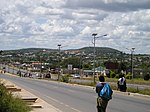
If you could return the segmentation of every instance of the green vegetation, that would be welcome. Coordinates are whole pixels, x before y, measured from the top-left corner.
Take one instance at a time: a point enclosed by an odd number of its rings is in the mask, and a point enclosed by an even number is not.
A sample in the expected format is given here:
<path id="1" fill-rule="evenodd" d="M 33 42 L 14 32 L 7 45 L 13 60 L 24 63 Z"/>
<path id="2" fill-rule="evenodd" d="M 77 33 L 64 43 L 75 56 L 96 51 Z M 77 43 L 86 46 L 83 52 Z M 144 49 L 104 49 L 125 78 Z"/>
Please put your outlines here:
<path id="1" fill-rule="evenodd" d="M 130 79 L 132 80 L 127 79 L 127 83 L 130 84 L 139 84 L 143 85 L 141 84 L 145 85 L 149 85 L 150 87 L 150 82 L 148 81 L 143 80 L 145 79 Z M 139 88 L 127 88 L 127 92 L 136 93 L 138 93 L 146 95 L 150 95 L 150 90 L 149 89 L 141 90 L 137 89 Z M 80 81 L 82 82 L 70 82 L 68 83 L 77 84 L 90 86 L 94 86 L 95 88 L 95 83 L 94 85 L 92 79 L 93 81 L 93 77 L 86 77 L 88 78 L 83 78 L 80 80 L 91 80 L 91 82 L 87 82 L 83 81 L 84 82 Z M 116 84 L 116 85 L 111 85 L 111 86 L 113 90 L 117 90 L 117 81 L 119 80 L 116 78 L 111 78 L 105 77 L 106 82 L 115 82 Z M 97 81 L 99 80 L 97 79 L 96 79 Z"/>
<path id="2" fill-rule="evenodd" d="M 70 64 L 74 65 L 74 68 L 80 68 L 80 58 L 76 57 L 69 57 L 71 58 L 64 59 L 61 64 L 63 68 L 67 68 L 68 64 Z"/>
<path id="3" fill-rule="evenodd" d="M 127 83 L 130 84 L 134 84 L 145 85 L 149 85 L 150 87 L 150 81 L 145 80 L 140 78 L 135 78 L 133 79 L 126 79 Z M 119 78 L 111 78 L 105 77 L 106 82 L 113 82 L 117 83 L 118 79 Z M 81 80 L 93 80 L 93 77 L 84 77 L 86 78 L 82 78 Z M 96 81 L 98 81 L 98 78 L 96 78 Z"/>
<path id="4" fill-rule="evenodd" d="M 66 76 L 61 76 L 61 82 L 64 82 L 68 83 L 69 81 L 69 75 L 64 75 Z"/>
<path id="5" fill-rule="evenodd" d="M 129 80 L 131 79 L 126 79 L 128 84 L 136 84 L 145 85 L 149 85 L 150 87 L 150 82 L 140 78 L 138 79 L 133 79 Z M 139 88 L 127 88 L 127 91 L 130 92 L 134 93 L 138 93 L 146 95 L 150 95 L 150 90 L 149 89 L 141 90 L 137 89 Z M 106 78 L 106 81 L 109 82 L 116 82 L 119 80 L 115 78 Z M 117 90 L 117 86 L 115 85 L 110 86 L 115 90 Z"/>
<path id="6" fill-rule="evenodd" d="M 25 102 L 18 97 L 13 97 L 11 93 L 7 90 L 5 86 L 0 82 L 0 112 L 30 112 L 31 110 L 32 109 L 28 106 L 27 105 Z"/>
<path id="7" fill-rule="evenodd" d="M 137 88 L 127 88 L 127 92 L 136 93 L 137 93 L 145 95 L 150 95 L 150 90 L 148 89 L 140 90 Z M 111 85 L 111 87 L 113 90 L 117 90 L 117 86 L 113 85 Z"/>
<path id="8" fill-rule="evenodd" d="M 31 70 L 33 66 L 31 62 L 39 62 L 39 63 L 38 67 L 36 64 L 37 69 L 41 69 L 41 66 L 44 66 L 44 71 L 48 72 L 51 68 L 53 72 L 53 73 L 57 73 L 59 68 L 63 69 L 63 74 L 70 73 L 80 73 L 80 70 L 88 70 L 92 70 L 94 66 L 93 55 L 93 47 L 86 47 L 79 49 L 61 50 L 61 52 L 57 49 L 34 48 L 15 50 L 10 50 L 1 52 L 1 55 L 0 62 L 5 65 L 5 64 L 21 68 L 28 69 L 28 66 Z M 150 85 L 150 80 L 149 82 L 150 76 L 150 54 L 134 54 L 133 57 L 133 74 L 134 79 L 132 79 L 131 70 L 131 54 L 127 54 L 112 48 L 104 47 L 95 47 L 96 52 L 95 57 L 96 62 L 95 65 L 96 68 L 101 66 L 102 67 L 107 68 L 107 76 L 106 81 L 109 82 L 114 82 L 116 83 L 118 79 L 121 72 L 124 71 L 125 74 L 126 72 L 125 78 L 127 79 L 127 83 L 134 84 L 139 84 Z M 77 72 L 76 70 L 69 72 L 67 70 L 68 64 L 71 64 L 73 68 L 77 68 L 79 69 Z M 68 83 L 69 82 L 70 84 L 68 76 L 62 76 L 61 80 L 60 81 Z M 93 78 L 82 78 L 82 80 L 91 80 L 91 82 L 92 82 Z M 135 91 L 139 92 L 139 90 L 138 89 L 134 90 L 129 90 L 129 88 L 128 87 L 128 91 Z M 95 85 L 92 83 L 87 83 L 86 85 Z M 54 71 L 56 68 L 56 72 Z"/>
<path id="9" fill-rule="evenodd" d="M 130 84 L 134 84 L 145 85 L 149 85 L 150 87 L 150 82 L 140 78 L 137 78 L 133 79 L 126 79 L 127 83 Z M 116 78 L 107 78 L 106 76 L 106 81 L 109 82 L 117 82 L 119 80 Z M 97 80 L 98 80 L 98 79 L 97 78 Z"/>
<path id="10" fill-rule="evenodd" d="M 147 75 L 144 75 L 144 80 L 148 81 L 150 79 L 150 75 L 149 74 L 145 74 Z"/>

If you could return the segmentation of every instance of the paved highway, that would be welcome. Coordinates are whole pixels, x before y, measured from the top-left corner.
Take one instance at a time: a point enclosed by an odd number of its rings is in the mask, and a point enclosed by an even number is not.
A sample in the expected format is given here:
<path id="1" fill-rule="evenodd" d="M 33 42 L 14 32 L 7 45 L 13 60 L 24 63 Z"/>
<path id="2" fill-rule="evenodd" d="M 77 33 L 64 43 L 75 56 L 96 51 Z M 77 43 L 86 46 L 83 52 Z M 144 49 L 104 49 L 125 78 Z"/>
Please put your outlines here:
<path id="1" fill-rule="evenodd" d="M 127 87 L 129 88 L 133 88 L 137 89 L 138 87 L 139 90 L 146 89 L 150 89 L 150 86 L 149 85 L 145 85 L 133 84 L 128 84 L 127 82 Z M 5 64 L 6 71 L 13 74 L 17 74 L 17 73 L 19 69 L 15 68 L 14 70 L 13 68 L 6 65 Z M 70 78 L 71 83 L 72 82 L 85 83 L 89 82 L 90 84 L 91 80 L 86 80 L 74 79 Z M 28 71 L 20 69 L 20 70 L 22 73 L 23 74 L 27 73 Z M 52 74 L 52 79 L 55 80 L 59 79 L 58 78 L 57 76 L 53 76 Z M 110 82 L 109 83 L 109 84 L 114 85 L 116 85 L 118 83 Z M 4 65 L 0 64 L 0 68 L 4 67 Z M 36 78 L 35 74 L 32 73 L 34 78 L 35 76 Z"/>
<path id="2" fill-rule="evenodd" d="M 3 78 L 9 80 L 14 83 L 36 95 L 44 100 L 50 104 L 54 106 L 63 112 L 96 112 L 96 98 L 97 96 L 94 89 L 90 87 L 78 86 L 76 85 L 66 84 L 58 82 L 42 80 L 36 79 L 26 78 L 8 75 L 4 74 L 0 74 L 0 78 Z M 123 95 L 116 93 L 114 93 L 113 98 L 109 103 L 108 105 L 107 112 L 150 112 L 150 99 L 140 98 L 139 98 L 132 96 Z"/>

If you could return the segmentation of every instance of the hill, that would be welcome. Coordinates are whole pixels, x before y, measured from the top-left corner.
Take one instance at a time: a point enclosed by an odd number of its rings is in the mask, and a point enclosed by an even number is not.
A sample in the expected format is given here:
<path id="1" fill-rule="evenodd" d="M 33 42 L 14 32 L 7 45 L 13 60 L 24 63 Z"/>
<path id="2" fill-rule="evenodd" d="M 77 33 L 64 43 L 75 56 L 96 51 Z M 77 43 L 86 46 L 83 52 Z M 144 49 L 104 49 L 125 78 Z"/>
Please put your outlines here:
<path id="1" fill-rule="evenodd" d="M 25 49 L 11 50 L 6 50 L 3 52 L 4 54 L 11 53 L 15 53 L 16 55 L 16 53 L 20 54 L 29 53 L 36 53 L 44 51 L 50 52 L 54 52 L 58 51 L 58 49 L 54 49 L 40 48 L 27 48 Z M 98 53 L 99 54 L 103 53 L 101 54 L 107 54 L 107 53 L 111 54 L 116 53 L 121 53 L 121 51 L 111 48 L 105 47 L 95 47 L 96 53 L 97 54 Z M 76 51 L 83 52 L 88 54 L 93 53 L 94 48 L 92 47 L 85 47 L 77 49 L 72 49 L 64 50 L 61 52 L 66 51 Z"/>
<path id="2" fill-rule="evenodd" d="M 95 53 L 96 55 L 107 54 L 119 54 L 122 52 L 120 51 L 112 48 L 104 47 L 95 47 L 96 52 Z M 69 52 L 74 51 L 75 52 L 76 51 L 81 52 L 79 53 L 84 52 L 86 54 L 93 54 L 94 50 L 94 47 L 84 47 L 79 49 L 75 49 L 63 50 L 66 51 L 71 51 Z"/>
<path id="3" fill-rule="evenodd" d="M 26 48 L 24 49 L 10 50 L 5 50 L 4 49 L 3 54 L 18 54 L 31 53 L 38 53 L 43 51 L 52 52 L 56 52 L 57 50 L 56 49 L 52 49 L 40 48 Z"/>
<path id="4" fill-rule="evenodd" d="M 121 53 L 121 51 L 111 48 L 105 47 L 95 47 L 95 49 L 97 53 L 95 54 L 99 53 L 100 54 L 115 53 Z M 78 49 L 84 51 L 86 53 L 93 53 L 94 48 L 92 47 L 85 47 L 80 49 Z"/>

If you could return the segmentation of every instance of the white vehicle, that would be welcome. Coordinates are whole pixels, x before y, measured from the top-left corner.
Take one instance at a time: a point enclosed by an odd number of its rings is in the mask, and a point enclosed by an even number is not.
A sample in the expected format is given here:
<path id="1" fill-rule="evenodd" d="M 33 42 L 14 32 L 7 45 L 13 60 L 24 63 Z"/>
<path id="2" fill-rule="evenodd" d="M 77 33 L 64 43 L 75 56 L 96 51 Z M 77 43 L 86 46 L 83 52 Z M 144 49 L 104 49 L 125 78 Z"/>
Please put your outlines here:
<path id="1" fill-rule="evenodd" d="M 78 74 L 74 74 L 73 77 L 74 78 L 80 79 L 82 77 Z"/>

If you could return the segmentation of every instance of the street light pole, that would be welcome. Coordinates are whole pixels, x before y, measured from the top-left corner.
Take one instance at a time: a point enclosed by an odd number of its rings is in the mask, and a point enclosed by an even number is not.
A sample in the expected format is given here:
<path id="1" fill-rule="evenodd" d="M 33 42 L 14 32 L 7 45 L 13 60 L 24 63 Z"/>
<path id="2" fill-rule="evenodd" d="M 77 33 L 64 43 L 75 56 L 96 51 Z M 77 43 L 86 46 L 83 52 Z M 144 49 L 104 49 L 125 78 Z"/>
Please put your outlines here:
<path id="1" fill-rule="evenodd" d="M 94 68 L 93 79 L 95 85 L 95 40 L 97 33 L 93 33 L 92 35 L 94 38 L 93 39 L 94 43 L 93 41 L 94 47 L 94 55 L 93 53 L 94 57 L 94 65 L 93 63 Z"/>
<path id="2" fill-rule="evenodd" d="M 58 44 L 59 50 L 59 71 L 58 76 L 58 80 L 59 82 L 60 72 L 60 52 L 61 44 Z"/>
<path id="3" fill-rule="evenodd" d="M 132 49 L 125 48 L 128 50 L 130 50 L 131 54 L 131 70 L 132 80 L 134 78 L 133 67 L 133 53 L 135 49 L 136 48 L 130 48 Z"/>
<path id="4" fill-rule="evenodd" d="M 133 69 L 133 53 L 135 49 L 136 48 L 132 48 L 131 51 L 131 69 L 132 79 L 134 78 L 133 74 L 134 76 Z"/>
<path id="5" fill-rule="evenodd" d="M 94 55 L 93 53 L 94 57 L 94 62 L 93 66 L 94 68 L 93 79 L 94 85 L 96 83 L 95 78 L 95 57 L 96 59 L 95 51 L 96 53 L 95 47 L 95 43 L 96 39 L 100 37 L 107 36 L 107 34 L 96 37 L 97 35 L 97 33 L 93 33 L 92 35 L 93 37 L 93 41 L 92 42 L 94 45 Z"/>

